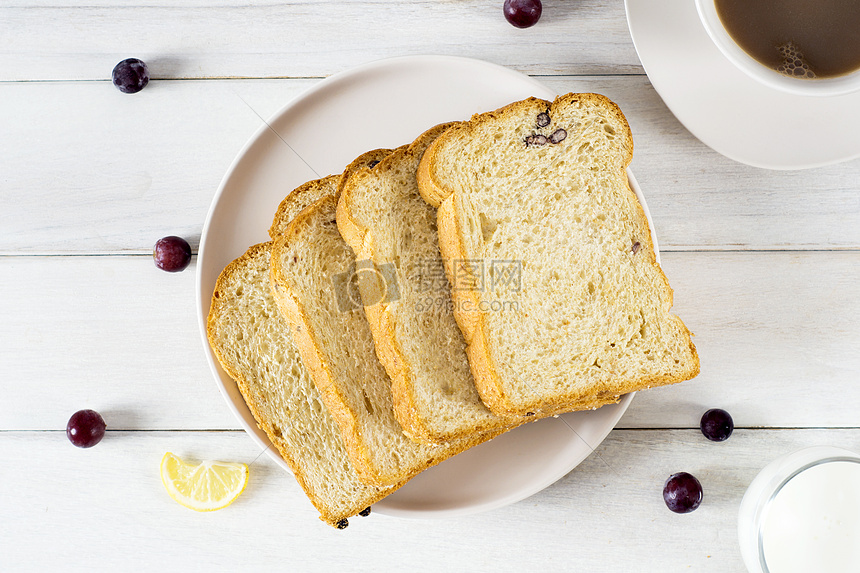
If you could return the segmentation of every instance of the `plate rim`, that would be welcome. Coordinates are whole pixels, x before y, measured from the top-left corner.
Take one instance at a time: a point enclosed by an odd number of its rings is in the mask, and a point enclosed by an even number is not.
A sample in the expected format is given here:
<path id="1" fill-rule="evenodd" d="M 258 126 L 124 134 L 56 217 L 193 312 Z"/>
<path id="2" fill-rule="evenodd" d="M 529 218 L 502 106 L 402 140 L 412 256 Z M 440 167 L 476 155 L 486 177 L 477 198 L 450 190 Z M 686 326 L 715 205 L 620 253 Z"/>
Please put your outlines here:
<path id="1" fill-rule="evenodd" d="M 380 59 L 347 69 L 327 77 L 293 97 L 266 119 L 253 133 L 238 151 L 225 172 L 210 203 L 204 223 L 198 247 L 196 275 L 196 297 L 198 325 L 201 335 L 204 353 L 216 386 L 245 433 L 270 456 L 277 465 L 292 475 L 292 471 L 265 434 L 255 425 L 251 426 L 230 395 L 222 375 L 223 371 L 209 344 L 206 326 L 211 293 L 204 300 L 202 278 L 207 249 L 207 241 L 213 216 L 234 173 L 239 167 L 251 147 L 272 128 L 270 126 L 296 106 L 316 96 L 320 91 L 334 89 L 338 84 L 379 69 L 406 64 L 442 64 L 446 62 L 486 68 L 521 81 L 526 80 L 542 92 L 557 95 L 555 91 L 529 76 L 506 67 L 482 60 L 466 57 L 446 55 L 407 55 Z M 392 516 L 421 519 L 454 517 L 480 513 L 512 504 L 532 496 L 561 479 L 590 456 L 614 428 L 629 406 L 636 392 L 632 392 L 623 396 L 618 403 L 610 406 L 616 410 L 599 434 L 599 438 L 593 446 L 585 442 L 591 451 L 567 465 L 563 472 L 547 476 L 526 489 L 519 489 L 504 496 L 481 503 L 452 508 L 439 508 L 406 509 L 385 506 L 385 499 L 374 505 L 375 513 Z M 645 213 L 650 229 L 658 264 L 660 261 L 660 254 L 656 233 L 647 204 L 637 181 L 628 166 L 627 172 L 630 185 Z M 237 386 L 235 380 L 229 379 Z"/>

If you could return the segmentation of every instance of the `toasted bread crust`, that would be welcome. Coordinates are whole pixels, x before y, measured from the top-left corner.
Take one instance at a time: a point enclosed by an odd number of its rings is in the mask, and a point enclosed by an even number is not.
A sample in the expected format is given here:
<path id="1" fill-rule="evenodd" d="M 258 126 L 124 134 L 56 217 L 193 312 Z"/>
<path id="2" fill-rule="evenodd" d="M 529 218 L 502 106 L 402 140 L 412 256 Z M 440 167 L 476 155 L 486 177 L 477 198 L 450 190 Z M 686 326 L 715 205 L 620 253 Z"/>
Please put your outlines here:
<path id="1" fill-rule="evenodd" d="M 444 200 L 448 195 L 436 182 L 431 170 L 433 163 L 431 160 L 425 161 L 422 159 L 417 170 L 417 178 L 419 182 L 419 192 L 423 199 L 429 204 L 434 207 L 439 208 Z M 425 151 L 424 157 L 433 157 L 440 143 L 440 138 L 436 138 Z M 460 129 L 459 123 L 454 129 Z"/>
<path id="2" fill-rule="evenodd" d="M 480 301 L 479 292 L 474 289 L 451 289 L 455 319 L 463 334 L 467 345 L 466 350 L 470 366 L 477 389 L 482 400 L 492 412 L 506 414 L 510 411 L 506 406 L 507 402 L 489 347 L 486 335 L 485 317 L 476 310 Z M 450 284 L 454 284 L 456 269 L 452 268 L 456 261 L 469 259 L 463 247 L 461 223 L 457 220 L 454 204 L 454 196 L 450 195 L 441 204 L 437 213 L 437 226 L 439 234 L 439 242 L 443 260 L 447 262 L 445 269 Z"/>
<path id="3" fill-rule="evenodd" d="M 632 158 L 633 142 L 628 123 L 618 106 L 604 96 L 597 94 L 569 94 L 557 97 L 553 102 L 532 98 L 510 104 L 497 110 L 473 116 L 471 120 L 452 128 L 437 139 L 426 152 L 418 169 L 418 182 L 421 195 L 430 204 L 439 207 L 437 224 L 439 232 L 440 249 L 446 262 L 471 259 L 465 249 L 465 235 L 455 204 L 459 190 L 446 188 L 435 177 L 439 151 L 463 131 L 467 133 L 478 123 L 505 119 L 515 114 L 521 107 L 541 103 L 553 114 L 558 107 L 577 103 L 602 105 L 627 128 L 624 144 L 624 167 L 628 166 Z M 494 358 L 494 350 L 491 344 L 485 316 L 479 310 L 480 294 L 474 289 L 452 290 L 455 317 L 467 343 L 467 352 L 477 388 L 482 399 L 491 411 L 499 415 L 523 415 L 529 413 L 548 415 L 582 407 L 587 402 L 578 391 L 558 395 L 550 402 L 539 399 L 515 402 L 505 393 Z M 663 310 L 668 313 L 672 305 L 672 292 L 667 279 L 657 262 L 647 217 L 627 182 L 626 190 L 633 198 L 636 211 L 635 216 L 648 231 L 640 240 L 651 265 L 667 288 L 669 295 Z M 689 345 L 693 358 L 686 371 L 677 376 L 651 375 L 635 381 L 635 386 L 642 388 L 679 382 L 695 377 L 699 373 L 700 363 L 694 344 L 690 340 Z M 613 396 L 616 402 L 619 395 L 629 391 L 624 382 L 602 392 L 591 404 L 610 399 L 600 395 Z M 677 316 L 669 315 L 689 337 L 691 333 Z M 451 270 L 446 264 L 446 271 L 451 279 Z"/>

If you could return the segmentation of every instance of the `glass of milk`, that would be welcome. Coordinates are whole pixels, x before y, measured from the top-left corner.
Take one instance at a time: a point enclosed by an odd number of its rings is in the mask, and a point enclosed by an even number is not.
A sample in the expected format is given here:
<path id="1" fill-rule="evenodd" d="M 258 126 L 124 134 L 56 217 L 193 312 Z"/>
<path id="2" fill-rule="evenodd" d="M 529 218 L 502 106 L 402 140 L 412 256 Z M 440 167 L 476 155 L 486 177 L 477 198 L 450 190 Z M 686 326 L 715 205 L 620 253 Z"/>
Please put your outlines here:
<path id="1" fill-rule="evenodd" d="M 742 557 L 750 573 L 860 572 L 860 455 L 844 449 L 827 446 L 817 446 L 798 451 L 777 459 L 763 469 L 750 485 L 740 505 L 738 530 Z"/>

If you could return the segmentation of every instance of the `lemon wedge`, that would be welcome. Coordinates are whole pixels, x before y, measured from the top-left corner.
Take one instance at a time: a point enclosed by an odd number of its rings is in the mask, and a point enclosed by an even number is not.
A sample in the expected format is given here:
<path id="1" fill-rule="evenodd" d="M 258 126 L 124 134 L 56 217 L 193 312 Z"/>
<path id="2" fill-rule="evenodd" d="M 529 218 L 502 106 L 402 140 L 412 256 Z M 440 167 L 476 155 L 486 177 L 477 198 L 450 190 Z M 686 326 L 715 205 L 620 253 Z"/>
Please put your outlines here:
<path id="1" fill-rule="evenodd" d="M 249 472 L 246 464 L 238 463 L 204 461 L 196 465 L 185 461 L 167 451 L 161 462 L 161 479 L 168 493 L 177 503 L 196 511 L 214 511 L 230 505 L 242 492 L 247 484 Z"/>

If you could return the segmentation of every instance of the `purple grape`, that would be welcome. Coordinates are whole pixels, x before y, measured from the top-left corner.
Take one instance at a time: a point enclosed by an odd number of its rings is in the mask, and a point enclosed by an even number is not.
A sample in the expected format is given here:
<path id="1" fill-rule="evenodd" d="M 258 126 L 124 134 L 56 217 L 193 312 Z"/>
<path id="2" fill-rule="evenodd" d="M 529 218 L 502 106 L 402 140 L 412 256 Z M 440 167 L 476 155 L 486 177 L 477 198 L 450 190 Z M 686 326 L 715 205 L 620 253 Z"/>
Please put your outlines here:
<path id="1" fill-rule="evenodd" d="M 128 58 L 118 63 L 114 68 L 112 72 L 112 82 L 121 92 L 132 94 L 140 91 L 149 83 L 149 75 L 147 66 L 143 61 L 136 58 Z"/>
<path id="2" fill-rule="evenodd" d="M 67 436 L 73 445 L 82 448 L 89 448 L 94 446 L 100 442 L 105 434 L 106 425 L 101 415 L 96 411 L 89 409 L 85 409 L 74 413 L 68 421 L 66 430 Z"/>
<path id="3" fill-rule="evenodd" d="M 190 245 L 183 238 L 175 236 L 168 236 L 159 240 L 155 245 L 153 252 L 153 257 L 157 267 L 168 272 L 179 272 L 185 269 L 190 264 L 192 253 Z"/>
<path id="4" fill-rule="evenodd" d="M 708 440 L 719 442 L 728 439 L 732 434 L 734 427 L 733 420 L 729 413 L 721 409 L 709 409 L 702 417 L 700 423 L 700 427 L 703 434 Z"/>
<path id="5" fill-rule="evenodd" d="M 663 492 L 663 498 L 668 508 L 675 513 L 688 513 L 693 511 L 700 506 L 703 496 L 702 486 L 696 477 L 686 472 L 682 472 L 671 475 L 664 485 Z"/>
<path id="6" fill-rule="evenodd" d="M 542 5 L 540 0 L 505 0 L 503 7 L 504 16 L 509 23 L 518 28 L 527 28 L 536 24 L 540 18 L 542 11 Z"/>

